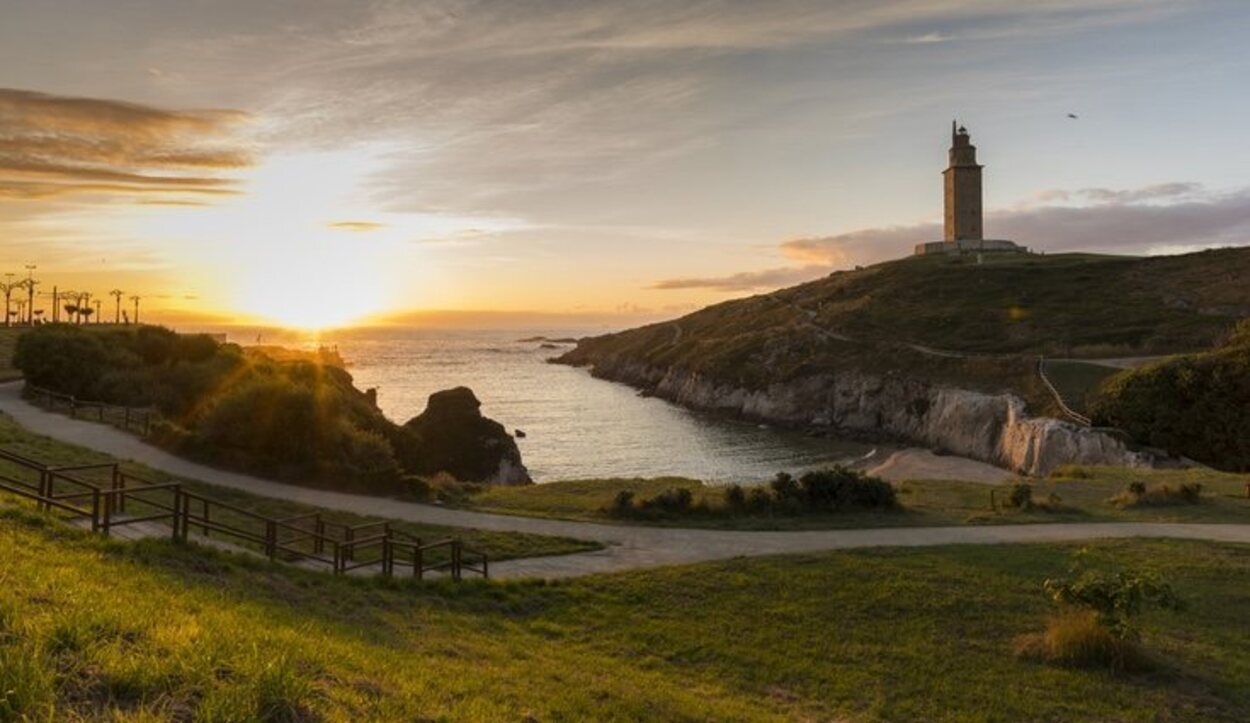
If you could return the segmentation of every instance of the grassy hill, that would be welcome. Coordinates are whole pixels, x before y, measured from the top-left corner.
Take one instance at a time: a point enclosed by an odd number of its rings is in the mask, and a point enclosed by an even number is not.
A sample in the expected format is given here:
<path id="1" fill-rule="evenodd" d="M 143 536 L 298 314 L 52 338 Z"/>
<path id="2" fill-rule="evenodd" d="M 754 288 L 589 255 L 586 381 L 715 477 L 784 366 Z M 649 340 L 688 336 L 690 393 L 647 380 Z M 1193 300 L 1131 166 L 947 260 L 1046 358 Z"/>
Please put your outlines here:
<path id="1" fill-rule="evenodd" d="M 882 373 L 895 372 L 987 391 L 1014 390 L 1044 410 L 1050 404 L 1033 371 L 1035 355 L 1088 358 L 1164 354 L 1210 348 L 1250 309 L 1250 248 L 1234 248 L 1183 255 L 1139 258 L 1082 254 L 987 256 L 979 265 L 975 257 L 911 257 L 848 271 L 779 291 L 718 304 L 675 320 L 585 340 L 561 360 L 577 364 L 619 360 L 686 369 L 749 388 L 823 371 L 864 369 Z"/>
<path id="2" fill-rule="evenodd" d="M 1150 673 L 1127 675 L 1049 666 L 1014 656 L 1016 638 L 1039 630 L 1050 607 L 1039 589 L 1042 578 L 1064 573 L 1077 547 L 1054 545 L 877 550 L 726 562 L 547 583 L 422 584 L 337 578 L 160 541 L 122 544 L 72 530 L 0 500 L 0 703 L 0 720 L 390 721 L 395 720 L 1005 720 L 1240 721 L 1250 703 L 1250 630 L 1242 620 L 1250 595 L 1250 557 L 1244 547 L 1193 542 L 1121 541 L 1087 545 L 1086 564 L 1153 568 L 1169 578 L 1191 605 L 1184 615 L 1145 614 L 1143 641 L 1159 662 Z"/>
<path id="3" fill-rule="evenodd" d="M 1234 472 L 1250 472 L 1250 357 L 1250 324 L 1249 320 L 1239 324 L 1224 344 L 1208 352 L 1177 356 L 1117 375 L 1102 385 L 1099 395 L 1092 400 L 1091 413 L 1097 422 L 1122 428 L 1135 437 L 1151 444 L 1173 450 L 1203 463 Z"/>

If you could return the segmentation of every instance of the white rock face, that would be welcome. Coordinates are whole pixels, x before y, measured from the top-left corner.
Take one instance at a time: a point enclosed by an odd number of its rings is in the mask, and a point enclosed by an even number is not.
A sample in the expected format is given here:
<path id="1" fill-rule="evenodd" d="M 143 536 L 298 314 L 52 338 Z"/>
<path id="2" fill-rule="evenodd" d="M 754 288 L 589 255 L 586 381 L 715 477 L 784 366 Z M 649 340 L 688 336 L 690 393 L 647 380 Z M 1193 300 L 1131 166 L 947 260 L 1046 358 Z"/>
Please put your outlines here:
<path id="1" fill-rule="evenodd" d="M 889 434 L 932 448 L 994 464 L 1022 474 L 1043 476 L 1062 464 L 1110 465 L 1140 467 L 1152 466 L 1154 459 L 1148 454 L 1136 451 L 1108 432 L 1081 427 L 1064 421 L 1027 416 L 1023 400 L 1011 394 L 988 394 L 960 389 L 936 387 L 917 380 L 855 373 L 813 376 L 754 390 L 717 383 L 690 372 L 656 369 L 627 363 L 596 367 L 595 375 L 653 389 L 656 395 L 690 407 L 726 411 L 776 423 L 827 426 Z"/>

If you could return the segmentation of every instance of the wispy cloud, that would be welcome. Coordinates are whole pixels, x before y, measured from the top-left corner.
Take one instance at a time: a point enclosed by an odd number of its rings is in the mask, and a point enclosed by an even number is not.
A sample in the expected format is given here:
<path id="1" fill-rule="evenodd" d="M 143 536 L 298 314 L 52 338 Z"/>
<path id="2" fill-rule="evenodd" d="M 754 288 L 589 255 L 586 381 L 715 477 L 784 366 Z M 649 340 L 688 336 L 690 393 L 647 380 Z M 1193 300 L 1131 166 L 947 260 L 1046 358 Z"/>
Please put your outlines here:
<path id="1" fill-rule="evenodd" d="M 782 267 L 755 271 L 741 272 L 719 277 L 693 277 L 665 279 L 652 284 L 649 288 L 660 290 L 678 290 L 705 289 L 726 292 L 740 292 L 783 287 L 807 281 L 830 272 L 830 267 L 823 265 L 808 265 L 801 267 Z"/>
<path id="2" fill-rule="evenodd" d="M 386 228 L 386 224 L 368 221 L 338 221 L 329 223 L 328 222 L 327 227 L 336 230 L 354 232 L 367 232 L 380 230 Z"/>
<path id="3" fill-rule="evenodd" d="M 1203 194 L 1200 184 L 1178 182 L 1131 189 L 1085 189 L 1047 193 L 1047 200 L 1088 200 L 1088 205 L 1045 205 L 987 213 L 987 234 L 995 238 L 1007 238 L 1037 250 L 1053 252 L 1076 251 L 1135 254 L 1175 252 L 1250 242 L 1250 188 L 1224 194 Z M 837 235 L 789 240 L 779 245 L 779 252 L 802 265 L 702 278 L 673 278 L 655 282 L 650 289 L 704 289 L 728 292 L 773 289 L 815 278 L 836 269 L 909 255 L 916 243 L 941 239 L 942 227 L 934 222 L 910 225 L 858 230 Z M 1161 199 L 1173 199 L 1172 203 L 1156 203 Z"/>
<path id="4" fill-rule="evenodd" d="M 97 194 L 138 198 L 151 194 L 217 196 L 233 193 L 237 180 L 223 173 L 251 165 L 251 155 L 232 134 L 245 115 L 235 110 L 172 111 L 116 100 L 59 96 L 25 90 L 0 88 L 0 198 L 36 200 L 73 194 Z"/>

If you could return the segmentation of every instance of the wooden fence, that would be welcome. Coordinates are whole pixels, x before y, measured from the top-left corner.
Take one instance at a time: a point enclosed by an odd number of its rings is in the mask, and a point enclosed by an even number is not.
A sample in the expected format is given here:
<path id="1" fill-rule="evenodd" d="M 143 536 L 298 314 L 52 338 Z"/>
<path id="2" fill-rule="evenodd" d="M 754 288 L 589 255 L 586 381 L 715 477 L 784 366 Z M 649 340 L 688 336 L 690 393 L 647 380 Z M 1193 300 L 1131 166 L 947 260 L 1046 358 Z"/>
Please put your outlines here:
<path id="1" fill-rule="evenodd" d="M 1048 377 L 1045 370 L 1045 358 L 1039 355 L 1037 365 L 1038 375 L 1053 397 L 1062 412 L 1072 420 L 1083 426 L 1088 427 L 1092 426 L 1092 420 L 1088 417 L 1075 411 L 1070 408 L 1057 388 Z"/>
<path id="2" fill-rule="evenodd" d="M 155 416 L 154 410 L 147 408 L 138 408 L 95 401 L 82 400 L 70 395 L 33 385 L 27 383 L 24 393 L 27 397 L 37 402 L 42 401 L 45 407 L 54 412 L 63 407 L 71 418 L 83 418 L 112 424 L 125 430 L 139 433 L 143 436 L 149 436 Z"/>
<path id="3" fill-rule="evenodd" d="M 466 572 L 489 577 L 488 555 L 465 547 L 459 539 L 450 538 L 429 542 L 395 529 L 386 521 L 349 525 L 325 518 L 320 512 L 284 518 L 270 517 L 190 491 L 182 483 L 154 483 L 124 472 L 117 463 L 54 466 L 0 448 L 0 490 L 34 501 L 40 510 L 59 513 L 73 520 L 89 521 L 91 531 L 107 535 L 115 528 L 143 523 L 167 523 L 173 540 L 186 541 L 192 530 L 206 539 L 218 538 L 263 554 L 271 560 L 303 564 L 341 574 L 372 567 L 385 577 L 405 573 L 420 579 L 428 572 L 442 572 L 459 581 Z"/>

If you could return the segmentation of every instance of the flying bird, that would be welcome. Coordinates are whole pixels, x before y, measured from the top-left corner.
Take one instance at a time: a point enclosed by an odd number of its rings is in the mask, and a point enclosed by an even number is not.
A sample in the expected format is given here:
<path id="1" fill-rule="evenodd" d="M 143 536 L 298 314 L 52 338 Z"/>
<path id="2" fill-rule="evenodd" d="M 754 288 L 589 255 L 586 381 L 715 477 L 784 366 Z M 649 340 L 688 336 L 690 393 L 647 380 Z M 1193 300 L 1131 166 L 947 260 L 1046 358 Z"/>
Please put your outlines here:
<path id="1" fill-rule="evenodd" d="M 1072 113 L 1068 113 L 1066 118 L 1073 119 L 1078 119 L 1077 115 Z"/>

